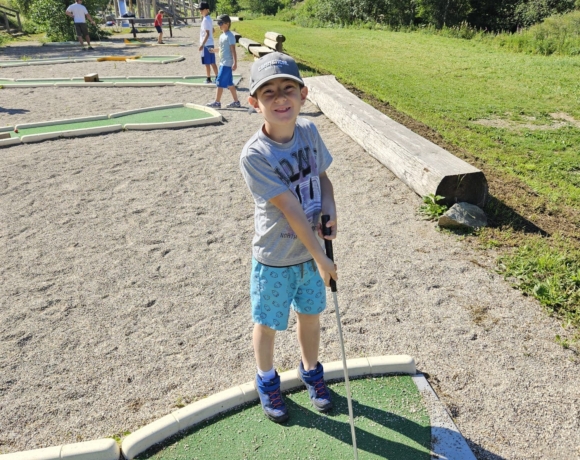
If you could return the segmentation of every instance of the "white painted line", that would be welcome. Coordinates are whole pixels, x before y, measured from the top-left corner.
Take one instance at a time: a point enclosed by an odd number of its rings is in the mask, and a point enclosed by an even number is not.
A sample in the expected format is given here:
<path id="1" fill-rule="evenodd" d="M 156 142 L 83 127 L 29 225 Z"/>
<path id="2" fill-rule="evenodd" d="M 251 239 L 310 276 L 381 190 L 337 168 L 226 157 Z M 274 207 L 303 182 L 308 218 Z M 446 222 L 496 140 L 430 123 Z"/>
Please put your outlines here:
<path id="1" fill-rule="evenodd" d="M 429 412 L 431 429 L 432 444 L 431 448 L 432 452 L 432 459 L 449 460 L 477 460 L 445 408 L 428 382 L 422 374 L 417 374 L 411 376 L 418 389 L 421 394 Z"/>

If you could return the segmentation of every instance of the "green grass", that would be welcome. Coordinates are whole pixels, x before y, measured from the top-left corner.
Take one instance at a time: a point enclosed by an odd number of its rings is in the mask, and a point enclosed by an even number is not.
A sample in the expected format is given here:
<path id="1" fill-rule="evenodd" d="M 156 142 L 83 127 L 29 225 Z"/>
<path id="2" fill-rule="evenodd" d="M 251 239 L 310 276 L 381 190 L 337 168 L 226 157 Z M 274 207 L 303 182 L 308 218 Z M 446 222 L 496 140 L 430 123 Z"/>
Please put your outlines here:
<path id="1" fill-rule="evenodd" d="M 434 131 L 438 143 L 452 147 L 453 151 L 484 170 L 488 179 L 495 178 L 491 185 L 492 200 L 485 210 L 496 228 L 476 232 L 485 247 L 502 247 L 504 258 L 502 262 L 506 276 L 514 276 L 514 266 L 528 266 L 527 282 L 518 278 L 518 284 L 525 292 L 538 298 L 549 311 L 564 319 L 566 325 L 580 326 L 577 274 L 575 266 L 567 262 L 567 255 L 580 248 L 580 119 L 580 56 L 544 56 L 509 52 L 483 40 L 466 40 L 418 32 L 401 32 L 348 28 L 304 28 L 285 22 L 262 19 L 235 23 L 234 28 L 244 36 L 261 42 L 266 31 L 275 31 L 286 36 L 285 49 L 303 64 L 321 73 L 334 74 L 344 84 L 362 91 L 366 98 L 381 109 L 394 108 L 401 117 L 409 117 Z M 553 239 L 528 236 L 533 223 L 553 234 L 562 232 L 572 238 Z M 555 254 L 550 267 L 536 262 L 546 252 Z M 516 250 L 519 245 L 525 245 L 527 249 Z"/>
<path id="2" fill-rule="evenodd" d="M 563 112 L 580 121 L 580 58 L 534 56 L 501 52 L 476 42 L 423 34 L 351 29 L 305 29 L 283 22 L 255 20 L 235 24 L 236 30 L 245 36 L 258 40 L 270 29 L 286 35 L 285 47 L 290 54 L 325 73 L 335 74 L 344 84 L 349 84 L 433 128 L 447 141 L 465 149 L 495 168 L 518 178 L 554 202 L 565 203 L 580 208 L 580 179 L 577 147 L 580 143 L 580 128 L 571 125 L 557 129 L 546 129 L 555 122 L 549 114 Z M 495 128 L 478 124 L 473 121 L 503 119 L 507 127 Z M 530 128 L 530 124 L 544 128 L 537 130 Z"/>
<path id="3" fill-rule="evenodd" d="M 305 390 L 284 396 L 290 413 L 289 422 L 279 425 L 266 420 L 259 404 L 252 404 L 230 412 L 203 423 L 189 431 L 163 443 L 138 456 L 139 459 L 171 460 L 218 459 L 269 459 L 325 458 L 334 459 L 352 458 L 353 454 L 344 382 L 329 385 L 335 406 L 328 416 L 314 412 Z M 410 376 L 391 376 L 351 381 L 359 459 L 428 460 L 431 441 L 431 432 L 428 414 L 417 389 Z"/>

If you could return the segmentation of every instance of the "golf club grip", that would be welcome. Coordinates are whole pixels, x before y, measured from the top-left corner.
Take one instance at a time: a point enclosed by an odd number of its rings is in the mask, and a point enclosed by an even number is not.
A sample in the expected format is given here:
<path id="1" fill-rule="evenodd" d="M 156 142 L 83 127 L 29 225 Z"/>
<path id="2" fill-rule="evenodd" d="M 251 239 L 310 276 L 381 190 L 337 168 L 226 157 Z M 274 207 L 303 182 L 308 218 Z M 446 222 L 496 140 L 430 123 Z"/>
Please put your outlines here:
<path id="1" fill-rule="evenodd" d="M 321 215 L 322 230 L 322 234 L 326 236 L 331 234 L 331 229 L 326 226 L 330 219 L 330 215 Z M 325 239 L 324 241 L 325 245 L 325 249 L 327 257 L 334 261 L 332 241 Z M 331 292 L 337 292 L 336 281 L 331 278 L 330 283 Z"/>

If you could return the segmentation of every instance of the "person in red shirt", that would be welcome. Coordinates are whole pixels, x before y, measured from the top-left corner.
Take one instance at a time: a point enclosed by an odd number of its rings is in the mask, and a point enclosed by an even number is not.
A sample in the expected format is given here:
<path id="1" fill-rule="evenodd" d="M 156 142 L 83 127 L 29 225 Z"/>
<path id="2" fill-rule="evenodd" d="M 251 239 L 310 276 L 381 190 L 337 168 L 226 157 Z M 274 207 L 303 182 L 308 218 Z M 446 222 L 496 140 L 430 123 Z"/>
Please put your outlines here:
<path id="1" fill-rule="evenodd" d="M 156 29 L 159 34 L 158 39 L 158 43 L 160 44 L 164 44 L 163 39 L 163 35 L 162 26 L 164 10 L 158 10 L 158 12 L 155 18 L 154 25 Z"/>

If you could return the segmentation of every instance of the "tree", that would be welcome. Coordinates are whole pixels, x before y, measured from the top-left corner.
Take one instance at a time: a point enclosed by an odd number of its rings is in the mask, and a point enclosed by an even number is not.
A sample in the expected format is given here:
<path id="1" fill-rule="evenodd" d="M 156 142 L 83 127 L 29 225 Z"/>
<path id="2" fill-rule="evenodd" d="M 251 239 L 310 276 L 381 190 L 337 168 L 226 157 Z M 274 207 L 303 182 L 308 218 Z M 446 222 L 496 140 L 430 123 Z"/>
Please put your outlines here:
<path id="1" fill-rule="evenodd" d="M 31 19 L 38 23 L 51 41 L 72 41 L 76 40 L 76 35 L 73 22 L 65 13 L 66 9 L 70 4 L 65 0 L 32 0 L 29 9 Z M 107 0 L 87 0 L 82 3 L 97 23 L 97 12 L 104 9 L 107 5 Z M 93 32 L 91 35 L 94 35 L 94 26 L 89 23 L 89 31 Z"/>
<path id="2" fill-rule="evenodd" d="M 455 26 L 466 20 L 467 17 L 471 10 L 471 5 L 469 0 L 419 0 L 418 5 L 418 15 L 423 21 L 434 25 L 438 28 L 445 26 Z"/>

